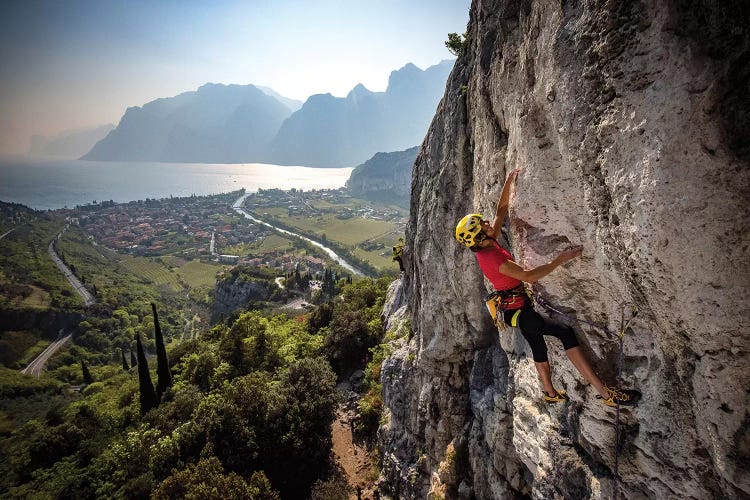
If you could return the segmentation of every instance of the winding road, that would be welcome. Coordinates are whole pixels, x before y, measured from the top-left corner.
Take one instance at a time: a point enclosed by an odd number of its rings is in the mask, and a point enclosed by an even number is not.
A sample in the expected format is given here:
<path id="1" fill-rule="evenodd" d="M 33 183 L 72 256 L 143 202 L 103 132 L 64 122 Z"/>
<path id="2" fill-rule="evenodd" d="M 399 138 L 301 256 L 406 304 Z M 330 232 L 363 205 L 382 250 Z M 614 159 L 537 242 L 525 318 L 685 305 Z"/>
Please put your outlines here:
<path id="1" fill-rule="evenodd" d="M 5 234 L 0 235 L 0 239 L 2 239 L 10 233 L 16 229 L 16 227 L 13 227 L 13 228 L 4 233 Z"/>
<path id="2" fill-rule="evenodd" d="M 70 334 L 63 336 L 61 331 L 56 340 L 53 342 L 33 360 L 29 364 L 26 368 L 22 369 L 21 373 L 39 378 L 41 373 L 50 357 L 62 347 L 71 338 Z"/>
<path id="3" fill-rule="evenodd" d="M 360 276 L 365 276 L 363 272 L 352 265 L 337 254 L 331 249 L 325 246 L 321 243 L 299 234 L 277 227 L 267 222 L 261 220 L 251 215 L 242 208 L 242 204 L 245 199 L 251 193 L 246 193 L 235 201 L 232 207 L 237 213 L 259 224 L 264 225 L 282 233 L 297 237 L 302 239 L 323 250 L 329 257 L 340 265 L 354 274 Z"/>
<path id="4" fill-rule="evenodd" d="M 91 306 L 95 301 L 91 294 L 78 279 L 62 261 L 56 253 L 53 246 L 54 240 L 48 245 L 48 251 L 50 256 L 57 266 L 63 273 L 73 287 L 84 300 L 85 306 Z M 63 233 L 61 232 L 58 237 Z"/>

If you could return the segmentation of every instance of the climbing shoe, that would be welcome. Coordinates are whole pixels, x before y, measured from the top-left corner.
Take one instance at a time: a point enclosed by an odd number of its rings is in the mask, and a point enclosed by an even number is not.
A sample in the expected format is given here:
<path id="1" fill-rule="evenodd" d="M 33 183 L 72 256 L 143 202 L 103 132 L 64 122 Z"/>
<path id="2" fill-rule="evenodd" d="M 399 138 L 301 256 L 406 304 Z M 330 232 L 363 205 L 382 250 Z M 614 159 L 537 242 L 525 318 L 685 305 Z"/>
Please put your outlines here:
<path id="1" fill-rule="evenodd" d="M 543 391 L 545 401 L 548 403 L 555 403 L 563 401 L 567 401 L 569 399 L 564 391 L 559 390 L 555 390 L 555 395 L 551 396 L 545 391 Z"/>
<path id="2" fill-rule="evenodd" d="M 622 390 L 618 391 L 616 388 L 605 386 L 605 388 L 609 394 L 609 398 L 604 398 L 598 394 L 596 398 L 601 400 L 603 404 L 611 407 L 615 407 L 619 404 L 621 406 L 630 406 L 635 405 L 641 396 L 640 392 L 633 390 Z"/>

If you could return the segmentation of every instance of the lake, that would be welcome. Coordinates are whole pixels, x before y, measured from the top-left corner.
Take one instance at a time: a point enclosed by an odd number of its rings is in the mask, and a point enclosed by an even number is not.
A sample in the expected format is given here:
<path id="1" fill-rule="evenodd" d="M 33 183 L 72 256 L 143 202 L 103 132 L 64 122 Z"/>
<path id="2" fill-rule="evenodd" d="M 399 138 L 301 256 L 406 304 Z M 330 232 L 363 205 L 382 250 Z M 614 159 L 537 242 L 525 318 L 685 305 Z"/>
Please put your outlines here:
<path id="1" fill-rule="evenodd" d="M 20 203 L 36 209 L 54 209 L 110 200 L 117 202 L 158 198 L 216 194 L 238 190 L 244 187 L 248 191 L 271 188 L 288 189 L 294 188 L 306 190 L 344 187 L 353 168 L 318 168 L 261 164 L 216 164 L 133 162 L 101 162 L 74 160 L 58 160 L 23 158 L 0 158 L 0 201 Z"/>

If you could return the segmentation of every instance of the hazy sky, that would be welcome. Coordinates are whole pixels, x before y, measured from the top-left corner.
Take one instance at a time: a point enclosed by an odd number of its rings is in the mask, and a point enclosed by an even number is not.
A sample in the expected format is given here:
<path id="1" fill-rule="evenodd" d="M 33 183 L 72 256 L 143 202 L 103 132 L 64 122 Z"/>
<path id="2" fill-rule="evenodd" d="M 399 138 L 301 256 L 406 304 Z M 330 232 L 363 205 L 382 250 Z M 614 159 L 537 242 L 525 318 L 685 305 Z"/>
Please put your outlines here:
<path id="1" fill-rule="evenodd" d="M 470 0 L 248 0 L 242 1 L 190 0 L 0 0 L 0 153 L 21 153 L 27 151 L 31 134 L 52 135 L 64 130 L 118 122 L 127 107 L 193 90 L 206 82 L 267 85 L 286 97 L 303 100 L 312 94 L 329 92 L 342 97 L 359 82 L 375 92 L 385 90 L 389 73 L 411 61 L 422 69 L 452 57 L 443 44 L 448 32 L 465 32 Z"/>

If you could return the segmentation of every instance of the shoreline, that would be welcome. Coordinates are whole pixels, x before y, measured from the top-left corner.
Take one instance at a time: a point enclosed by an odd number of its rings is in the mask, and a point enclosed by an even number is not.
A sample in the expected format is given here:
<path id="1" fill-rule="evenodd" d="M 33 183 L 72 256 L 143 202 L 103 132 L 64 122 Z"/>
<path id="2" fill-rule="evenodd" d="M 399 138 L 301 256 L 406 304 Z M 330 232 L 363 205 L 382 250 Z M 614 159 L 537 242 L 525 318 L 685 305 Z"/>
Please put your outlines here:
<path id="1" fill-rule="evenodd" d="M 252 163 L 234 164 L 136 162 L 97 162 L 82 160 L 35 160 L 23 159 L 12 161 L 0 160 L 0 176 L 5 181 L 0 187 L 0 201 L 17 203 L 36 210 L 45 211 L 63 210 L 103 201 L 111 201 L 120 204 L 149 199 L 182 198 L 192 196 L 211 196 L 233 192 L 244 188 L 247 192 L 276 188 L 284 190 L 297 189 L 306 191 L 317 189 L 335 189 L 344 187 L 351 174 L 352 167 L 336 168 L 285 166 Z"/>

